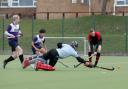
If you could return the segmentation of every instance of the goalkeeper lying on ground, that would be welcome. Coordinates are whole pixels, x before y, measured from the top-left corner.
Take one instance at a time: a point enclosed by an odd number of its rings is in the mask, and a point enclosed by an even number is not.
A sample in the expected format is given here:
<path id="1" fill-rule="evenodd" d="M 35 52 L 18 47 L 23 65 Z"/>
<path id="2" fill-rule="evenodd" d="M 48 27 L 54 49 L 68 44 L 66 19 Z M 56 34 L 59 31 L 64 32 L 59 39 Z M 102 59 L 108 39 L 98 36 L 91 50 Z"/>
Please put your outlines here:
<path id="1" fill-rule="evenodd" d="M 78 44 L 77 41 L 72 41 L 72 43 L 70 44 L 65 44 L 59 43 L 57 44 L 58 48 L 49 50 L 49 51 L 41 56 L 42 59 L 41 60 L 37 60 L 33 59 L 31 60 L 25 59 L 23 63 L 23 68 L 27 68 L 30 64 L 37 63 L 35 64 L 35 68 L 36 70 L 40 69 L 43 70 L 47 70 L 51 71 L 55 70 L 54 66 L 55 66 L 58 60 L 59 59 L 63 59 L 71 56 L 75 57 L 78 61 L 78 62 L 86 64 L 86 61 L 78 55 L 77 51 L 75 50 L 78 48 Z M 43 63 L 46 61 L 49 60 L 49 63 L 47 64 Z"/>

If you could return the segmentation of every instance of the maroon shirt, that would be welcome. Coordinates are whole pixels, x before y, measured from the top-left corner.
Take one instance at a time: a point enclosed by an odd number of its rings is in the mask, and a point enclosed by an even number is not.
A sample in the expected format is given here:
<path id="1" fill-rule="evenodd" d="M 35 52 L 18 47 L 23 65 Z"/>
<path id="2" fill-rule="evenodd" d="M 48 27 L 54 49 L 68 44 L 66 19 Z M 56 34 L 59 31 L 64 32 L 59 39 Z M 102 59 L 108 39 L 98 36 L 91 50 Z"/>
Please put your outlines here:
<path id="1" fill-rule="evenodd" d="M 95 45 L 101 43 L 102 40 L 100 32 L 95 32 L 95 36 L 94 37 L 90 35 L 90 32 L 88 35 L 88 40 L 91 44 Z"/>

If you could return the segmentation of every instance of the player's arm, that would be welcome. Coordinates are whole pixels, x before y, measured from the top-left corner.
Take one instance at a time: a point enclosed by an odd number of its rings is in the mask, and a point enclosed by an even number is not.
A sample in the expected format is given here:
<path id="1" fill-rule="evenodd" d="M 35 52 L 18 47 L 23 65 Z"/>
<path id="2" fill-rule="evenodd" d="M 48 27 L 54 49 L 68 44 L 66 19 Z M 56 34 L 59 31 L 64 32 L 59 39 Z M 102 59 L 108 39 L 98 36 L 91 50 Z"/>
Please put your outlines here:
<path id="1" fill-rule="evenodd" d="M 88 34 L 88 40 L 89 46 L 88 44 L 89 50 L 90 52 L 92 48 L 93 43 L 92 40 L 92 39 L 90 34 Z"/>
<path id="2" fill-rule="evenodd" d="M 24 36 L 23 35 L 20 29 L 19 28 L 18 37 Z"/>
<path id="3" fill-rule="evenodd" d="M 45 43 L 45 38 L 44 41 L 42 43 L 44 48 L 47 50 L 47 47 Z"/>
<path id="4" fill-rule="evenodd" d="M 78 62 L 83 63 L 87 62 L 86 61 L 78 55 L 77 51 L 74 51 L 72 56 L 76 58 Z"/>
<path id="5" fill-rule="evenodd" d="M 35 46 L 33 40 L 32 43 L 32 47 L 37 51 L 39 51 L 39 49 Z"/>
<path id="6" fill-rule="evenodd" d="M 85 63 L 86 62 L 83 58 L 79 57 L 76 57 L 77 61 L 81 63 Z"/>
<path id="7" fill-rule="evenodd" d="M 100 35 L 100 39 L 99 37 L 97 44 L 97 48 L 96 46 L 97 49 L 95 49 L 95 52 L 101 52 L 102 42 L 102 37 Z"/>
<path id="8" fill-rule="evenodd" d="M 12 28 L 10 24 L 5 32 L 5 35 L 11 37 L 9 38 L 14 38 L 16 37 L 12 34 L 10 34 L 10 31 Z"/>
<path id="9" fill-rule="evenodd" d="M 34 44 L 37 40 L 37 37 L 34 37 L 31 45 L 32 45 L 32 46 L 36 51 L 40 51 L 39 50 Z"/>

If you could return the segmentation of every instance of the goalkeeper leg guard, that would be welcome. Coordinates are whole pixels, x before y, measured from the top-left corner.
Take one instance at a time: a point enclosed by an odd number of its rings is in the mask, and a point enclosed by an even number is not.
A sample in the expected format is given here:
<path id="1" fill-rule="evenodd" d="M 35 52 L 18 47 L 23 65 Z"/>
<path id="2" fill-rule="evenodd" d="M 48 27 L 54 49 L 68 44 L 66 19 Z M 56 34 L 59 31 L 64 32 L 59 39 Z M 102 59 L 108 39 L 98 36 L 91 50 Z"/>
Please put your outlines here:
<path id="1" fill-rule="evenodd" d="M 97 53 L 96 58 L 96 60 L 94 66 L 95 68 L 97 65 L 100 57 L 100 53 Z"/>
<path id="2" fill-rule="evenodd" d="M 40 61 L 39 60 L 36 64 L 36 70 L 41 69 L 41 70 L 54 71 L 55 69 L 55 68 L 47 64 L 44 64 Z"/>
<path id="3" fill-rule="evenodd" d="M 23 69 L 27 68 L 30 64 L 29 60 L 30 61 L 28 58 L 25 58 L 22 64 L 23 65 Z"/>

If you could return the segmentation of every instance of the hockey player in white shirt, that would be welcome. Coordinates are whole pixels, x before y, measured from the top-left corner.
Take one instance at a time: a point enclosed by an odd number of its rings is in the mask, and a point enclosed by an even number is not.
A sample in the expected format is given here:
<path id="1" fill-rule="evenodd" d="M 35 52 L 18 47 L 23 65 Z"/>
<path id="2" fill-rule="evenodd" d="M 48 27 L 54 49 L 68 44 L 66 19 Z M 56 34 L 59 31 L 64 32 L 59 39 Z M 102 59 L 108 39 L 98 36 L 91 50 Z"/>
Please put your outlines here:
<path id="1" fill-rule="evenodd" d="M 52 71 L 56 69 L 54 67 L 59 59 L 62 59 L 72 56 L 78 60 L 78 62 L 83 63 L 85 64 L 86 62 L 84 59 L 79 56 L 76 50 L 78 48 L 78 44 L 77 41 L 72 41 L 72 43 L 70 44 L 65 44 L 59 43 L 57 44 L 58 48 L 49 50 L 49 51 L 42 56 L 42 61 L 49 60 L 49 63 L 48 64 L 44 64 L 43 62 L 32 59 L 34 60 L 31 60 L 25 59 L 23 63 L 23 68 L 27 68 L 30 64 L 37 62 L 36 63 L 35 67 L 37 71 L 39 69 Z"/>

